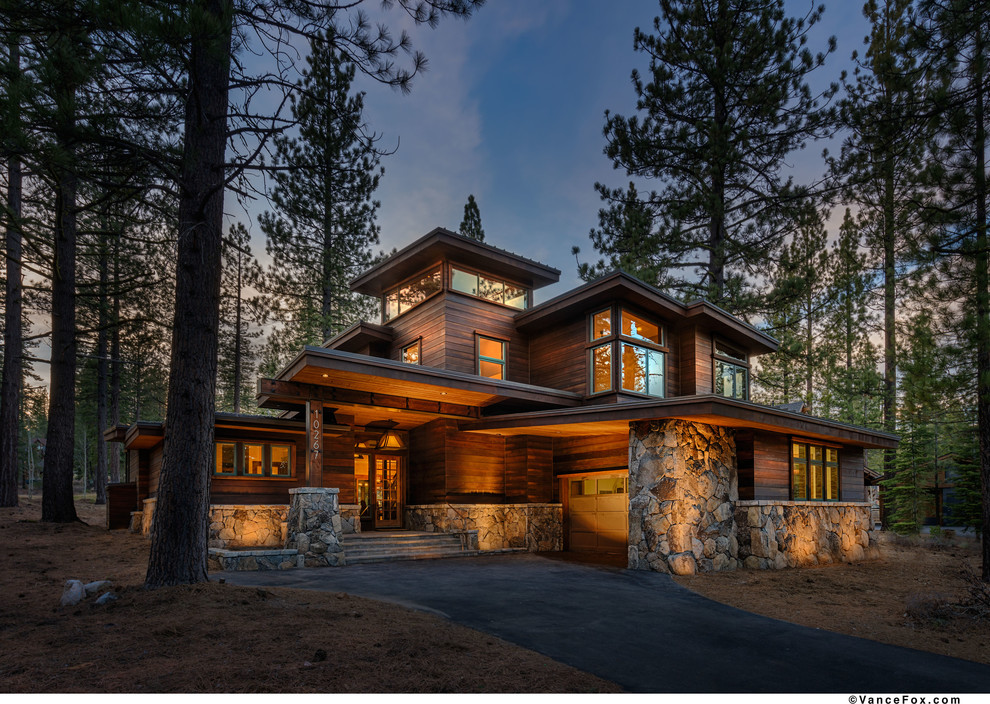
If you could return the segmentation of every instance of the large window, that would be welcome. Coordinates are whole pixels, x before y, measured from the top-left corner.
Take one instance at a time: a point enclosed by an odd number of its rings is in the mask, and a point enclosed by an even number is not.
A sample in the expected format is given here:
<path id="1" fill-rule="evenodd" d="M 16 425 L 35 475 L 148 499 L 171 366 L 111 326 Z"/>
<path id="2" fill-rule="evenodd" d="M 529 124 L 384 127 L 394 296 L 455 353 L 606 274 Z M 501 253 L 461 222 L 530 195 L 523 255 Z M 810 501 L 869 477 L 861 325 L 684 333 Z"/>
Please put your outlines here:
<path id="1" fill-rule="evenodd" d="M 791 456 L 791 500 L 839 501 L 839 466 L 837 449 L 800 441 L 793 441 Z"/>
<path id="2" fill-rule="evenodd" d="M 748 360 L 745 354 L 717 339 L 713 343 L 713 356 L 714 394 L 741 400 L 748 400 L 749 375 Z"/>
<path id="3" fill-rule="evenodd" d="M 292 477 L 292 460 L 294 445 L 218 442 L 215 446 L 215 463 L 214 474 L 224 476 L 267 477 Z"/>
<path id="4" fill-rule="evenodd" d="M 386 293 L 383 299 L 383 320 L 386 322 L 410 310 L 434 294 L 440 291 L 442 287 L 441 278 L 441 272 L 438 268 L 420 277 L 414 279 Z"/>
<path id="5" fill-rule="evenodd" d="M 528 306 L 528 290 L 510 282 L 450 266 L 450 289 L 456 291 L 521 310 L 525 310 Z"/>
<path id="6" fill-rule="evenodd" d="M 477 335 L 478 363 L 478 373 L 482 376 L 495 379 L 506 379 L 506 342 L 493 338 Z"/>
<path id="7" fill-rule="evenodd" d="M 592 394 L 605 392 L 618 388 L 624 391 L 663 398 L 665 391 L 665 351 L 662 326 L 657 322 L 622 306 L 618 306 L 618 326 L 613 326 L 613 308 L 606 308 L 591 315 L 590 376 Z"/>

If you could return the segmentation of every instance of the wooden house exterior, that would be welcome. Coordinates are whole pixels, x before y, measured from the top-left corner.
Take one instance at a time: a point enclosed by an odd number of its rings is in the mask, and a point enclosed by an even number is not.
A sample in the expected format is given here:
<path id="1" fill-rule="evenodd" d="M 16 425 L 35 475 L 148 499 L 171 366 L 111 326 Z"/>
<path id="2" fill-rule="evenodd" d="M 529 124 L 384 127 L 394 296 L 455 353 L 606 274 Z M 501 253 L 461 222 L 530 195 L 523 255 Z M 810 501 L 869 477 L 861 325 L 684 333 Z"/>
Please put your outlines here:
<path id="1" fill-rule="evenodd" d="M 436 516 L 449 508 L 469 517 L 501 506 L 560 525 L 539 528 L 559 535 L 556 549 L 627 553 L 635 566 L 678 571 L 676 556 L 692 556 L 690 570 L 783 566 L 775 550 L 728 538 L 746 530 L 764 531 L 759 516 L 780 513 L 786 525 L 831 508 L 859 513 L 864 503 L 864 449 L 896 446 L 894 436 L 750 402 L 749 369 L 754 356 L 777 349 L 774 339 L 703 300 L 686 305 L 623 272 L 614 273 L 536 305 L 534 291 L 560 278 L 554 268 L 438 228 L 353 280 L 353 290 L 382 300 L 382 318 L 358 323 L 320 347 L 306 347 L 276 377 L 258 381 L 259 405 L 281 411 L 278 419 L 217 414 L 217 459 L 211 493 L 214 505 L 287 505 L 290 487 L 337 487 L 341 504 L 360 515 L 360 530 L 428 525 L 442 531 Z M 160 425 L 141 423 L 113 433 L 128 449 L 128 478 L 136 505 L 155 497 L 162 445 Z M 671 526 L 690 525 L 691 542 L 677 539 L 656 515 L 674 510 Z M 691 490 L 661 502 L 657 487 L 665 481 Z M 701 507 L 696 518 L 676 519 L 677 506 L 689 501 Z M 670 445 L 674 437 L 693 437 L 694 447 Z M 680 467 L 695 467 L 696 477 L 675 477 Z M 708 496 L 695 495 L 711 474 Z M 857 535 L 854 540 L 868 553 L 869 543 Z M 523 546 L 547 544 L 521 537 Z"/>

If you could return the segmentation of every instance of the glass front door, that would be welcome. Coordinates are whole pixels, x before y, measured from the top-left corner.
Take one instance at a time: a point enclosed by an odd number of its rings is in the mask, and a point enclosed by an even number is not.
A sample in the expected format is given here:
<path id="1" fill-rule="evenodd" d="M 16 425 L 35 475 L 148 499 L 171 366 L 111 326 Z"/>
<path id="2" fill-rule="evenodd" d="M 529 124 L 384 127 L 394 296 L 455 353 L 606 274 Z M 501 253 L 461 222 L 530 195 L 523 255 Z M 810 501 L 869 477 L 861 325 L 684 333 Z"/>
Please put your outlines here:
<path id="1" fill-rule="evenodd" d="M 373 484 L 374 498 L 374 523 L 376 528 L 389 527 L 399 527 L 401 523 L 402 502 L 401 497 L 401 466 L 399 457 L 386 455 L 375 455 Z"/>

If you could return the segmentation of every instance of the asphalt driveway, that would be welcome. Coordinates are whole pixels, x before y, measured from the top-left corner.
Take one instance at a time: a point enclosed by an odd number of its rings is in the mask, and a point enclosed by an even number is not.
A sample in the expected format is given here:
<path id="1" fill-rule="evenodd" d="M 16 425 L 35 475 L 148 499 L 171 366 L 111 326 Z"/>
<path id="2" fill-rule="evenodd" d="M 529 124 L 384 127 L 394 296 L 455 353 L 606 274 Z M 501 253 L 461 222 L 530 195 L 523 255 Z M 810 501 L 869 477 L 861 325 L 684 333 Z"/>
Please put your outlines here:
<path id="1" fill-rule="evenodd" d="M 925 695 L 940 693 L 990 691 L 990 667 L 974 663 L 799 626 L 745 612 L 709 600 L 677 585 L 667 575 L 577 564 L 526 554 L 400 562 L 335 568 L 214 574 L 232 584 L 340 591 L 437 613 L 455 622 L 484 631 L 609 680 L 635 692 L 835 692 L 847 695 L 892 692 Z"/>

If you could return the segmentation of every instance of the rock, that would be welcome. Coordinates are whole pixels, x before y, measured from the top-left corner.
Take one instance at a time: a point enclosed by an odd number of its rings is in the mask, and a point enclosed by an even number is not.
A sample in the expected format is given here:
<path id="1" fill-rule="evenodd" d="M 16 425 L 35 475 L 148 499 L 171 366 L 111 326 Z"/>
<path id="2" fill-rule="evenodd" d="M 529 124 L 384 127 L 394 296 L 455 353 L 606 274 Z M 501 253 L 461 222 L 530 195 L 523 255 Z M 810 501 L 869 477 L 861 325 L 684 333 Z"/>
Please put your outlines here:
<path id="1" fill-rule="evenodd" d="M 764 567 L 759 558 L 755 556 L 751 555 L 744 560 L 743 564 L 745 568 L 750 569 L 763 569 Z"/>
<path id="2" fill-rule="evenodd" d="M 729 569 L 730 563 L 730 558 L 723 553 L 719 553 L 712 559 L 713 570 L 717 572 Z"/>
<path id="3" fill-rule="evenodd" d="M 694 537 L 692 526 L 684 523 L 679 523 L 672 526 L 667 532 L 667 541 L 672 552 L 677 553 L 687 552 L 693 549 L 692 541 Z"/>
<path id="4" fill-rule="evenodd" d="M 694 575 L 697 571 L 694 555 L 690 553 L 682 553 L 668 557 L 668 564 L 671 572 L 676 575 Z"/>
<path id="5" fill-rule="evenodd" d="M 85 595 L 85 591 L 81 580 L 67 580 L 65 584 L 63 594 L 60 601 L 60 606 L 73 606 L 82 601 Z"/>
<path id="6" fill-rule="evenodd" d="M 98 605 L 102 606 L 117 600 L 118 596 L 113 592 L 107 592 L 98 597 L 95 603 Z"/>
<path id="7" fill-rule="evenodd" d="M 91 596 L 105 589 L 112 587 L 112 583 L 108 580 L 101 580 L 88 583 L 83 586 L 86 596 Z"/>
<path id="8" fill-rule="evenodd" d="M 692 538 L 692 552 L 694 555 L 696 560 L 700 561 L 704 555 L 704 544 L 698 538 Z"/>

